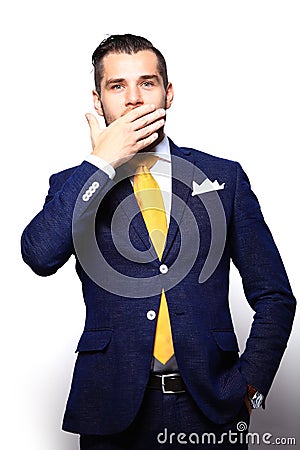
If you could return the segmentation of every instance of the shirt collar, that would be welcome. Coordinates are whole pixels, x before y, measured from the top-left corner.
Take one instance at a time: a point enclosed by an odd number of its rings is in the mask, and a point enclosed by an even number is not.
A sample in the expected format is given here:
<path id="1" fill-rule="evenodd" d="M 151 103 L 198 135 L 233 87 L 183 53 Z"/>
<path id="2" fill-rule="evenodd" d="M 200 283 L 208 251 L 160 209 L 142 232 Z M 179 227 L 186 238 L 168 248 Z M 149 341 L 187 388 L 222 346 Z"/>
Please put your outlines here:
<path id="1" fill-rule="evenodd" d="M 171 161 L 170 146 L 170 144 L 167 136 L 165 134 L 164 137 L 160 143 L 153 149 L 153 153 L 160 159 L 158 160 Z"/>

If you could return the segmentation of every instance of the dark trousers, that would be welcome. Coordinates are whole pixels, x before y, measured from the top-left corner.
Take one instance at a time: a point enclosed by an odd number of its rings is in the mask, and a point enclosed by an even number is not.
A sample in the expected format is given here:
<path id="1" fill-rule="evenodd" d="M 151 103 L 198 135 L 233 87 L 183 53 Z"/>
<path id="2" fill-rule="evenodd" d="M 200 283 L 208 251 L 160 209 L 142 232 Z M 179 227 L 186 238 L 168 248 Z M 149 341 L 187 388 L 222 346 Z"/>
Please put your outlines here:
<path id="1" fill-rule="evenodd" d="M 204 416 L 188 393 L 178 394 L 164 394 L 159 390 L 147 389 L 141 408 L 137 416 L 129 428 L 118 434 L 102 436 L 80 435 L 80 450 L 161 450 L 171 449 L 176 450 L 201 448 L 206 449 L 236 449 L 247 450 L 246 438 L 249 422 L 249 414 L 245 405 L 241 410 L 239 416 L 231 423 L 220 426 L 211 422 Z"/>

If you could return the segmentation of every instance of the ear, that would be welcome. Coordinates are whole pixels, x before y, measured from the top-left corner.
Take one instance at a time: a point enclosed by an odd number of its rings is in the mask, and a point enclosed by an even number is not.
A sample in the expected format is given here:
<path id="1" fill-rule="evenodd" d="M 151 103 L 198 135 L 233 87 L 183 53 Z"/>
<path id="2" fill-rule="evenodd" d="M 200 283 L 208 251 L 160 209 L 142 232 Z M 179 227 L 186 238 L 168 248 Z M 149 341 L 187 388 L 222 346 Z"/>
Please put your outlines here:
<path id="1" fill-rule="evenodd" d="M 173 101 L 174 95 L 174 91 L 172 83 L 168 83 L 166 90 L 166 109 L 169 109 L 171 106 Z"/>
<path id="2" fill-rule="evenodd" d="M 103 111 L 100 97 L 99 93 L 95 90 L 92 91 L 93 96 L 93 100 L 94 106 L 95 109 L 98 114 L 98 115 L 102 116 L 104 115 Z"/>

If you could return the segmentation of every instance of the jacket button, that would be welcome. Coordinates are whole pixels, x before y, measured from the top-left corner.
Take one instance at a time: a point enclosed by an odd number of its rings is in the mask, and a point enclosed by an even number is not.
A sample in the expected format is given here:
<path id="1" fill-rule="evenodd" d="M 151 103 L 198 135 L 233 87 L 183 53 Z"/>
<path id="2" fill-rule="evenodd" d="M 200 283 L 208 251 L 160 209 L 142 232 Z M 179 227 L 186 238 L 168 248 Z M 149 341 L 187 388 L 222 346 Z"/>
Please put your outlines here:
<path id="1" fill-rule="evenodd" d="M 147 319 L 152 321 L 153 320 L 154 320 L 156 316 L 156 312 L 152 310 L 149 310 L 147 313 Z"/>
<path id="2" fill-rule="evenodd" d="M 163 264 L 161 265 L 160 265 L 159 269 L 161 273 L 161 274 L 165 274 L 168 272 L 168 268 L 167 265 Z"/>

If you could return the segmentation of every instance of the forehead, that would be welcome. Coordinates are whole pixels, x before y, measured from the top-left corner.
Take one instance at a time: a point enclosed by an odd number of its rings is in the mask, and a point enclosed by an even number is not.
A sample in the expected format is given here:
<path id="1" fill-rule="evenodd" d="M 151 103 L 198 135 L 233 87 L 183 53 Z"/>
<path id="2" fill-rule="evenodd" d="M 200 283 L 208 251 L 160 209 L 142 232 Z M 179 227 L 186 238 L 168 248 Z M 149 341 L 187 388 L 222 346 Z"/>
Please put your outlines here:
<path id="1" fill-rule="evenodd" d="M 133 54 L 119 53 L 110 53 L 103 58 L 103 79 L 116 78 L 137 78 L 142 75 L 151 74 L 159 75 L 158 68 L 158 59 L 154 52 L 150 50 L 144 50 Z"/>

